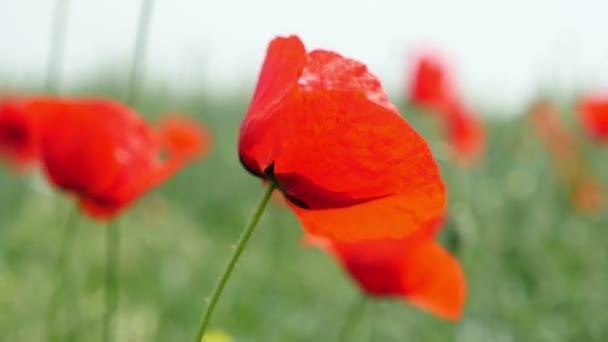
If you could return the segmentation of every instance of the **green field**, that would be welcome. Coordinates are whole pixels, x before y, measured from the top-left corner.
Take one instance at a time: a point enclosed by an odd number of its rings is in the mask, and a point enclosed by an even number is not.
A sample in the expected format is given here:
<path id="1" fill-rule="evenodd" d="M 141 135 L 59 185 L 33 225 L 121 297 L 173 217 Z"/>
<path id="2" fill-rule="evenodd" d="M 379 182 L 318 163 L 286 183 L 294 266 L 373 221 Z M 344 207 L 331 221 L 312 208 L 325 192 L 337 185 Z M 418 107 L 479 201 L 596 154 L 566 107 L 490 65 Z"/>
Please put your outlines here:
<path id="1" fill-rule="evenodd" d="M 463 319 L 457 324 L 446 322 L 398 301 L 368 301 L 350 340 L 357 341 L 604 341 L 608 340 L 608 212 L 590 215 L 575 212 L 541 143 L 533 135 L 524 116 L 509 120 L 488 119 L 488 152 L 482 164 L 474 170 L 458 169 L 447 160 L 440 134 L 431 118 L 401 105 L 403 116 L 427 138 L 440 164 L 449 192 L 449 222 L 440 237 L 460 258 L 468 280 L 468 298 Z M 138 204 L 118 221 L 121 229 L 120 304 L 116 318 L 117 341 L 193 341 L 204 305 L 242 229 L 263 191 L 262 183 L 243 169 L 238 161 L 236 144 L 240 122 L 247 108 L 249 94 L 219 98 L 206 95 L 176 96 L 161 87 L 147 89 L 137 108 L 150 119 L 167 110 L 185 112 L 207 125 L 215 138 L 212 153 L 143 198 Z M 301 247 L 302 229 L 289 209 L 275 204 L 268 208 L 218 306 L 210 328 L 226 331 L 237 341 L 334 341 L 349 309 L 358 300 L 359 292 L 332 259 L 319 250 Z M 53 269 L 63 224 L 73 206 L 69 198 L 49 188 L 39 173 L 18 176 L 3 167 L 0 172 L 0 341 L 40 341 L 44 339 L 47 304 L 56 275 Z M 105 226 L 82 216 L 69 260 L 61 314 L 54 318 L 59 341 L 99 341 L 103 298 Z M 580 134 L 594 174 L 608 185 L 608 150 L 585 141 Z M 105 83 L 82 86 L 76 94 L 115 96 L 122 92 Z M 571 110 L 564 106 L 564 115 L 578 132 Z"/>

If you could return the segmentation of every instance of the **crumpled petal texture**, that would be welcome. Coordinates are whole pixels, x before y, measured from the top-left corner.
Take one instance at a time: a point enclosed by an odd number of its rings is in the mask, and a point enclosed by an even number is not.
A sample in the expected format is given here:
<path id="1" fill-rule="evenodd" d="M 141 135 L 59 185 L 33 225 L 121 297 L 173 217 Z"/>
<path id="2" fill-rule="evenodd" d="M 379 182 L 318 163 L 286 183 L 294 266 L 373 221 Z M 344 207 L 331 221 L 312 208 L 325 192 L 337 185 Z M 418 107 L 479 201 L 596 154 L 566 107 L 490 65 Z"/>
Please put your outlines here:
<path id="1" fill-rule="evenodd" d="M 438 168 L 426 143 L 408 124 L 389 101 L 379 82 L 363 64 L 330 51 L 315 50 L 307 54 L 300 40 L 293 36 L 288 38 L 277 38 L 270 44 L 252 103 L 244 119 L 240 134 L 239 151 L 240 158 L 247 169 L 264 178 L 273 177 L 292 204 L 305 229 L 315 234 L 341 240 L 353 240 L 384 237 L 404 237 L 420 224 L 440 215 L 445 207 L 445 187 L 441 179 Z"/>

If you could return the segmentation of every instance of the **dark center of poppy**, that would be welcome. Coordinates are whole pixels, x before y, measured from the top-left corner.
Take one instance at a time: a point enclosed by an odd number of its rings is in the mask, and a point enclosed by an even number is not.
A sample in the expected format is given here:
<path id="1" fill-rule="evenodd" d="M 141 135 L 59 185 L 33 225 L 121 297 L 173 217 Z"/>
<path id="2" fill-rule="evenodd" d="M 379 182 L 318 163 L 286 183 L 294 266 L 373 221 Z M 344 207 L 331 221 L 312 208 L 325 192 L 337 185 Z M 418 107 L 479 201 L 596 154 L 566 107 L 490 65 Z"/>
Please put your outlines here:
<path id="1" fill-rule="evenodd" d="M 10 123 L 1 126 L 1 136 L 2 140 L 11 145 L 16 146 L 24 144 L 28 138 L 28 133 L 26 128 L 22 125 Z"/>

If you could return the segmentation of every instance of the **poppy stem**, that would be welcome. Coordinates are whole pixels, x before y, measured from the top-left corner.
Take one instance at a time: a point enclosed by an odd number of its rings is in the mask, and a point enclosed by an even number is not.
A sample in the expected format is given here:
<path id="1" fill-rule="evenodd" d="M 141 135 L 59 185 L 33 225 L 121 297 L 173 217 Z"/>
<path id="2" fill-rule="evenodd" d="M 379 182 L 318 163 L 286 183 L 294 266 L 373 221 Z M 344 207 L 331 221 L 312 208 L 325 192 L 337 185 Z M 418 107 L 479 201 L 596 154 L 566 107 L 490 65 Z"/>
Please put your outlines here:
<path id="1" fill-rule="evenodd" d="M 212 294 L 212 296 L 206 309 L 201 322 L 195 342 L 201 342 L 204 336 L 205 332 L 213 313 L 215 307 L 232 272 L 239 258 L 243 252 L 255 229 L 276 186 L 275 181 L 270 181 L 266 190 L 262 198 L 245 229 L 237 245 L 233 254 L 229 260 Z"/>
<path id="2" fill-rule="evenodd" d="M 65 265 L 68 254 L 72 244 L 76 229 L 78 225 L 78 220 L 80 216 L 78 207 L 74 207 L 66 222 L 60 246 L 59 255 L 56 260 L 53 270 L 56 277 L 55 283 L 50 296 L 47 312 L 46 329 L 46 340 L 50 342 L 53 338 L 53 320 L 57 313 L 61 297 L 64 287 L 64 283 L 66 276 L 66 269 Z"/>
<path id="3" fill-rule="evenodd" d="M 119 250 L 120 236 L 119 232 L 118 221 L 116 220 L 109 224 L 106 230 L 106 249 L 105 292 L 103 327 L 102 341 L 107 342 L 112 341 L 112 318 L 118 306 L 118 279 L 117 275 L 119 266 Z"/>
<path id="4" fill-rule="evenodd" d="M 153 10 L 154 0 L 143 0 L 141 6 L 139 17 L 134 53 L 131 66 L 128 86 L 127 91 L 126 102 L 132 106 L 138 101 L 144 66 L 147 47 L 149 29 Z"/>
<path id="5" fill-rule="evenodd" d="M 350 308 L 345 317 L 345 320 L 337 338 L 336 342 L 345 342 L 350 340 L 349 337 L 354 330 L 359 319 L 362 315 L 367 301 L 367 297 L 362 294 L 358 294 L 356 300 L 352 303 Z"/>
<path id="6" fill-rule="evenodd" d="M 50 93 L 59 92 L 60 84 L 60 80 L 63 64 L 63 59 L 65 48 L 65 40 L 67 29 L 67 21 L 70 3 L 70 0 L 56 0 L 54 5 L 52 22 L 48 63 L 45 88 Z"/>

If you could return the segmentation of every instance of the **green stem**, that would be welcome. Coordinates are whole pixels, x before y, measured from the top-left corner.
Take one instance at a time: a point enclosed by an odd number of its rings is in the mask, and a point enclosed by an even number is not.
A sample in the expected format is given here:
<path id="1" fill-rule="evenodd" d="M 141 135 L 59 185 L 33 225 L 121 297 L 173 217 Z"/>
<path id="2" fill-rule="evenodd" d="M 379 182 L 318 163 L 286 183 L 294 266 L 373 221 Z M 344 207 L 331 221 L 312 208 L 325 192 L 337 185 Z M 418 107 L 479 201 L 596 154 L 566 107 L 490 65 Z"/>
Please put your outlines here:
<path id="1" fill-rule="evenodd" d="M 69 0 L 56 0 L 54 8 L 54 12 L 52 22 L 50 42 L 49 56 L 47 68 L 46 82 L 45 86 L 48 93 L 59 92 L 63 58 L 65 49 L 65 40 L 67 28 L 67 20 L 70 2 Z"/>
<path id="2" fill-rule="evenodd" d="M 143 75 L 143 69 L 147 47 L 149 29 L 152 15 L 154 0 L 143 0 L 140 12 L 135 47 L 127 90 L 126 102 L 131 105 L 135 105 L 138 100 L 141 80 Z"/>
<path id="3" fill-rule="evenodd" d="M 359 294 L 347 313 L 346 317 L 341 330 L 336 341 L 343 342 L 350 341 L 349 336 L 354 330 L 359 319 L 363 313 L 367 297 L 363 294 Z"/>
<path id="4" fill-rule="evenodd" d="M 46 340 L 50 342 L 53 338 L 53 319 L 57 313 L 60 300 L 66 275 L 66 270 L 65 263 L 70 250 L 77 225 L 79 216 L 79 209 L 76 205 L 72 211 L 66 222 L 60 246 L 59 256 L 57 257 L 54 269 L 54 275 L 56 276 L 55 285 L 52 291 L 49 301 L 47 315 Z"/>
<path id="5" fill-rule="evenodd" d="M 106 230 L 106 251 L 105 278 L 104 291 L 105 295 L 104 302 L 104 307 L 103 330 L 102 341 L 107 342 L 112 341 L 112 319 L 117 308 L 118 304 L 118 279 L 117 275 L 119 267 L 119 250 L 120 236 L 119 232 L 118 221 L 113 221 L 108 226 Z"/>
<path id="6" fill-rule="evenodd" d="M 274 189 L 276 188 L 275 182 L 271 181 L 268 186 L 259 204 L 244 231 L 239 241 L 233 254 L 229 260 L 227 265 L 216 286 L 202 319 L 195 342 L 201 342 L 204 336 L 205 332 L 213 313 L 215 307 L 232 272 L 239 258 L 243 252 L 257 225 L 262 215 Z"/>

